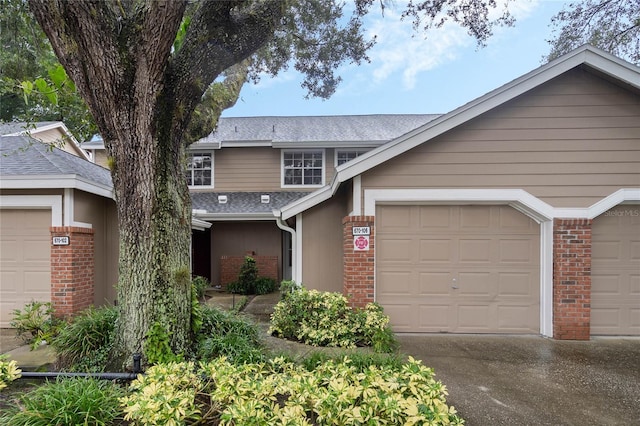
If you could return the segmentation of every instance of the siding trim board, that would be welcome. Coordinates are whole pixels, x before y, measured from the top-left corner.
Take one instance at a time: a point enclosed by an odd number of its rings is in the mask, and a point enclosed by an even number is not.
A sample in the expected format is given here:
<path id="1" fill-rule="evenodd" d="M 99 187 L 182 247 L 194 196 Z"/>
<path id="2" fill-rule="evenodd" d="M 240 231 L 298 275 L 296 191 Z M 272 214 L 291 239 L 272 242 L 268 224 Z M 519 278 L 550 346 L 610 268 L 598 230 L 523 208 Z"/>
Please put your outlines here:
<path id="1" fill-rule="evenodd" d="M 23 209 L 27 208 L 34 209 L 51 209 L 52 213 L 51 218 L 51 227 L 57 227 L 62 226 L 63 221 L 62 196 L 56 195 L 2 195 L 0 198 L 0 209 Z"/>

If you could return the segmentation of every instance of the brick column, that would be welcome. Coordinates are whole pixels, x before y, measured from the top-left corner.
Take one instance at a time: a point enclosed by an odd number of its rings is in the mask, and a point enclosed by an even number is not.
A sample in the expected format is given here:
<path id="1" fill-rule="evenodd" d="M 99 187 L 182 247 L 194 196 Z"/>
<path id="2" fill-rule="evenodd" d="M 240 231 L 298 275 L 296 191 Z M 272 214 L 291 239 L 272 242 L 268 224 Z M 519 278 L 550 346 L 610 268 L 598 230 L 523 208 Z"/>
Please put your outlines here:
<path id="1" fill-rule="evenodd" d="M 591 227 L 592 221 L 588 219 L 555 219 L 554 223 L 553 300 L 553 330 L 554 338 L 564 340 L 590 340 L 591 271 Z"/>
<path id="2" fill-rule="evenodd" d="M 93 304 L 94 292 L 95 263 L 94 258 L 94 229 L 75 227 L 52 227 L 50 229 L 53 242 L 53 237 L 69 237 L 69 245 L 51 245 L 51 299 L 53 307 L 57 316 L 66 317 L 82 311 Z"/>
<path id="3" fill-rule="evenodd" d="M 375 244 L 374 216 L 348 216 L 343 219 L 343 240 L 344 264 L 343 293 L 349 298 L 351 306 L 358 307 L 363 307 L 368 303 L 374 301 L 374 292 L 375 256 L 374 252 Z M 354 244 L 353 227 L 370 227 L 369 243 L 368 250 L 355 250 Z"/>

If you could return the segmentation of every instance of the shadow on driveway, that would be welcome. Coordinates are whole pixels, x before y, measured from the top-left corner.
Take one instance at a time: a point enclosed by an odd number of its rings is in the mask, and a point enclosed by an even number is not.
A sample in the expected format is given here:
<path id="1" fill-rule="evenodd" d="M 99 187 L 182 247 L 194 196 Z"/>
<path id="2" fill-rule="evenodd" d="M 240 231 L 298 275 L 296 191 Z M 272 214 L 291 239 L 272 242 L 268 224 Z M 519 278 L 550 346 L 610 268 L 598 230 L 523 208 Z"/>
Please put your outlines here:
<path id="1" fill-rule="evenodd" d="M 422 360 L 425 365 L 434 368 L 437 379 L 443 382 L 449 390 L 448 404 L 454 405 L 469 426 L 483 425 L 640 425 L 640 338 L 597 338 L 587 342 L 559 341 L 531 336 L 421 335 L 398 334 L 402 352 Z"/>

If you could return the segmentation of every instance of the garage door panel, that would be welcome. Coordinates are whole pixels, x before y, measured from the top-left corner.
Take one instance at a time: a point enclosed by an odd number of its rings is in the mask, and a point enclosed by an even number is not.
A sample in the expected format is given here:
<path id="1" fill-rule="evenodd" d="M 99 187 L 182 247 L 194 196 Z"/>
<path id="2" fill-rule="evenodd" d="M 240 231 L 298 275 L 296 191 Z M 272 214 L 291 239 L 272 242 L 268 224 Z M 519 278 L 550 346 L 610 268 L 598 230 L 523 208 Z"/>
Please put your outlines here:
<path id="1" fill-rule="evenodd" d="M 378 289 L 380 295 L 388 296 L 397 295 L 403 295 L 410 292 L 411 273 L 406 271 L 391 271 L 387 270 L 379 274 L 379 279 L 384 281 L 387 284 L 382 288 Z"/>
<path id="2" fill-rule="evenodd" d="M 0 327 L 9 327 L 13 310 L 20 309 L 33 300 L 46 302 L 50 300 L 50 236 L 51 214 L 50 210 L 0 210 L 0 299 L 2 308 L 0 316 Z"/>
<path id="3" fill-rule="evenodd" d="M 412 219 L 412 211 L 401 207 L 404 206 L 386 206 L 385 210 L 378 216 L 376 216 L 376 219 L 378 226 L 382 226 L 394 232 L 402 232 L 403 230 L 406 232 L 416 225 Z"/>
<path id="4" fill-rule="evenodd" d="M 451 241 L 442 239 L 422 239 L 419 241 L 420 247 L 419 262 L 448 262 L 451 255 Z"/>
<path id="5" fill-rule="evenodd" d="M 419 224 L 402 231 L 402 238 L 414 241 L 419 250 L 417 261 L 411 261 L 413 253 L 406 254 L 404 259 L 399 258 L 396 251 L 389 257 L 385 257 L 399 236 L 393 226 L 387 226 L 376 219 L 376 300 L 385 307 L 402 305 L 408 308 L 399 324 L 390 319 L 395 331 L 426 332 L 497 333 L 539 333 L 539 312 L 540 227 L 536 222 L 507 206 L 378 206 L 376 214 L 389 218 L 387 208 L 397 213 L 399 208 L 411 213 L 399 214 L 398 217 L 420 218 Z M 390 272 L 412 271 L 404 277 L 409 280 L 407 292 L 390 294 L 389 286 L 397 286 L 390 278 Z M 403 279 L 396 275 L 393 280 Z M 500 228 L 504 224 L 508 229 Z"/>
<path id="6" fill-rule="evenodd" d="M 492 241 L 488 239 L 460 239 L 458 245 L 458 250 L 460 262 L 475 263 L 492 263 L 491 256 L 493 251 L 491 249 Z"/>
<path id="7" fill-rule="evenodd" d="M 406 239 L 390 239 L 384 246 L 377 249 L 380 254 L 386 259 L 385 261 L 391 264 L 393 263 L 406 264 L 411 263 L 414 251 L 413 248 L 413 241 Z"/>
<path id="8" fill-rule="evenodd" d="M 636 319 L 640 308 L 640 218 L 629 213 L 637 210 L 637 206 L 626 206 L 622 205 L 611 209 L 593 220 L 592 228 L 591 324 L 591 333 L 595 335 L 640 335 L 640 325 Z"/>
<path id="9" fill-rule="evenodd" d="M 535 246 L 530 239 L 502 239 L 498 242 L 499 252 L 499 262 L 531 264 L 531 262 L 536 263 L 535 259 L 539 256 L 539 252 L 536 253 L 534 249 Z"/>
<path id="10" fill-rule="evenodd" d="M 451 289 L 451 283 L 452 281 L 451 274 L 447 272 L 423 272 L 418 275 L 420 275 L 419 296 L 428 296 L 432 297 L 437 296 L 442 296 L 449 297 Z M 408 290 L 405 294 L 409 294 Z"/>

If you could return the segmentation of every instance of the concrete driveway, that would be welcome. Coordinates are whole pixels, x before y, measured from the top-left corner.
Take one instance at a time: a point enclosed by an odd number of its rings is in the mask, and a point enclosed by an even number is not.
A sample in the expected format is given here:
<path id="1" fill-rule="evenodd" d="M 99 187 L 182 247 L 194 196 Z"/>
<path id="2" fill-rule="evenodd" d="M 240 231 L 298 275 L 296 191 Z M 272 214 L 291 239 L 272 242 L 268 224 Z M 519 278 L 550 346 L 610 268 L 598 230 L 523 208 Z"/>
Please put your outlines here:
<path id="1" fill-rule="evenodd" d="M 434 368 L 437 378 L 445 384 L 449 391 L 448 402 L 455 407 L 470 426 L 484 425 L 640 425 L 640 338 L 620 339 L 598 338 L 587 342 L 559 341 L 531 336 L 423 335 L 400 334 L 401 352 L 423 360 L 424 365 Z"/>

